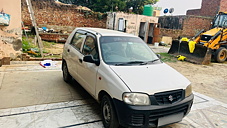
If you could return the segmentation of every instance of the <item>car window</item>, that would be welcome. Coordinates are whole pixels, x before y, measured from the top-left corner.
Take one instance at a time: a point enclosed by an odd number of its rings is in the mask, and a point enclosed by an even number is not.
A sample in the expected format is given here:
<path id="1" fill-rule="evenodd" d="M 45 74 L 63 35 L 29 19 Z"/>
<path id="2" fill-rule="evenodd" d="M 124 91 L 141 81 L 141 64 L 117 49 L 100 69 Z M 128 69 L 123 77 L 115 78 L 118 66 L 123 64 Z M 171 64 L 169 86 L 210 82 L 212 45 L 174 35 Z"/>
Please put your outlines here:
<path id="1" fill-rule="evenodd" d="M 94 59 L 98 59 L 98 55 L 96 41 L 94 37 L 89 35 L 86 37 L 86 39 L 83 47 L 82 54 L 87 55 L 92 55 Z"/>
<path id="2" fill-rule="evenodd" d="M 72 39 L 70 43 L 72 46 L 78 50 L 80 50 L 82 44 L 86 36 L 86 35 L 82 33 L 76 32 Z"/>

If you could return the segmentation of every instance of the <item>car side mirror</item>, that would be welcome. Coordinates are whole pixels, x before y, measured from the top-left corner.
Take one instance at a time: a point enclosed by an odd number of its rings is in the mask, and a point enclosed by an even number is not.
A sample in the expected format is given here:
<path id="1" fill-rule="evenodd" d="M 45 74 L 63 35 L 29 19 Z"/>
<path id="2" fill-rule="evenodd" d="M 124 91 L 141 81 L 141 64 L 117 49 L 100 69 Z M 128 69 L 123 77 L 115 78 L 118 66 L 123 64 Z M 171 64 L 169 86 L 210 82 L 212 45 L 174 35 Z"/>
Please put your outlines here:
<path id="1" fill-rule="evenodd" d="M 85 62 L 94 63 L 98 66 L 100 63 L 100 61 L 99 60 L 95 60 L 92 55 L 85 55 L 83 58 L 84 63 Z"/>

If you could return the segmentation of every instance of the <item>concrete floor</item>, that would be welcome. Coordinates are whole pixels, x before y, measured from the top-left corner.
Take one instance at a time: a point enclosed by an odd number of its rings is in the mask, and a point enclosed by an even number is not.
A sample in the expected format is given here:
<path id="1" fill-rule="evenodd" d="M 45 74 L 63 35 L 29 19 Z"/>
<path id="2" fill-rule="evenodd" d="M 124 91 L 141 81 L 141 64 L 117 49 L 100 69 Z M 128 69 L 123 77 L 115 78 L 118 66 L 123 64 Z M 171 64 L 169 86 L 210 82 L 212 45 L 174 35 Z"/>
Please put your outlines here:
<path id="1" fill-rule="evenodd" d="M 36 128 L 40 127 L 45 128 L 58 128 L 56 127 L 65 128 L 71 127 L 86 128 L 88 127 L 95 128 L 103 127 L 101 120 L 99 104 L 79 85 L 75 81 L 71 84 L 67 84 L 62 80 L 61 62 L 58 62 L 56 67 L 50 67 L 44 68 L 39 65 L 38 62 L 21 62 L 18 64 L 12 62 L 12 64 L 8 66 L 4 66 L 0 67 L 0 127 L 3 128 L 7 127 L 12 128 Z M 195 98 L 192 110 L 181 122 L 163 127 L 164 128 L 227 128 L 227 104 L 215 100 L 211 98 L 196 92 L 194 92 Z"/>
<path id="2" fill-rule="evenodd" d="M 5 108 L 11 108 L 27 106 L 34 105 L 51 103 L 55 103 L 67 101 L 71 101 L 75 100 L 84 99 L 81 95 L 80 90 L 75 88 L 80 85 L 75 84 L 75 86 L 70 85 L 64 82 L 62 77 L 62 73 L 60 69 L 60 61 L 58 67 L 52 67 L 44 68 L 37 64 L 19 64 L 21 65 L 14 64 L 9 66 L 5 66 L 1 67 L 0 78 L 1 82 L 0 83 L 0 99 L 1 103 L 0 105 L 0 109 Z"/>

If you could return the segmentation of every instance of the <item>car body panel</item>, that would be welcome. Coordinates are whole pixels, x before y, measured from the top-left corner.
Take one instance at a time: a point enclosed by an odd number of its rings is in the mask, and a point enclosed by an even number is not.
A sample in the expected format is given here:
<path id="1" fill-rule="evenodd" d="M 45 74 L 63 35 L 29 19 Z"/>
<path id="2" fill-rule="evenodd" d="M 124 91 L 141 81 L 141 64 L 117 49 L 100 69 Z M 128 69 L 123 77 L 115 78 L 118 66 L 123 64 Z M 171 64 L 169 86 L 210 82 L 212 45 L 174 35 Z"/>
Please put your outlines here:
<path id="1" fill-rule="evenodd" d="M 111 68 L 129 87 L 132 92 L 144 92 L 150 95 L 152 95 L 155 93 L 167 91 L 172 90 L 182 89 L 186 89 L 186 88 L 190 83 L 187 79 L 178 72 L 170 67 L 164 63 L 160 63 L 162 64 L 141 65 L 133 66 L 110 66 Z"/>

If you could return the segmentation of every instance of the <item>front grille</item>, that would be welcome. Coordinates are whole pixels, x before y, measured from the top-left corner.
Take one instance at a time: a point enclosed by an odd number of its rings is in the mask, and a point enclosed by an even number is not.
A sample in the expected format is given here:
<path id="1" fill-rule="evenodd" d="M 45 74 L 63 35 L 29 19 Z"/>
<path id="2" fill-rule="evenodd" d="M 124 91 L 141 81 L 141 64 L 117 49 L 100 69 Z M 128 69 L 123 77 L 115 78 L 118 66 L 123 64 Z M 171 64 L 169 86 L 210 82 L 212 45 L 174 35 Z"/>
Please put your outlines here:
<path id="1" fill-rule="evenodd" d="M 202 41 L 209 41 L 212 37 L 213 36 L 207 35 L 202 35 L 201 38 Z"/>
<path id="2" fill-rule="evenodd" d="M 184 98 L 183 94 L 183 90 L 181 89 L 182 90 L 177 90 L 165 92 L 157 93 L 154 95 L 156 100 L 159 105 L 167 104 L 171 104 L 181 100 Z"/>
<path id="3" fill-rule="evenodd" d="M 133 126 L 142 126 L 144 123 L 144 115 L 142 114 L 133 114 L 131 117 L 131 122 Z"/>

